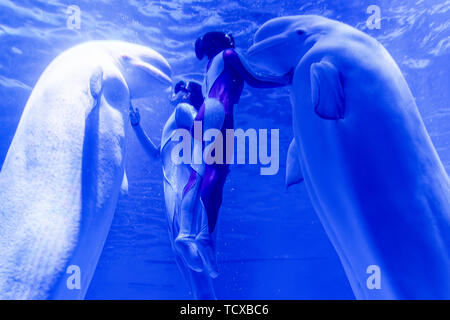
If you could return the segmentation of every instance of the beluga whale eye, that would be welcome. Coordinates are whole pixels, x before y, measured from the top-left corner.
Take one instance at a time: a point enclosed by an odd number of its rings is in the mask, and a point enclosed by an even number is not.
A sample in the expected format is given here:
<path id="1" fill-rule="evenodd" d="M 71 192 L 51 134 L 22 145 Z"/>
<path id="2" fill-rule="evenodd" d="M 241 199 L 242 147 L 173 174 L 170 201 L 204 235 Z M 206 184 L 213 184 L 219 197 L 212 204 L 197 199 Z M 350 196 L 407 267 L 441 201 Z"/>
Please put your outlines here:
<path id="1" fill-rule="evenodd" d="M 297 35 L 302 36 L 306 33 L 304 30 L 297 30 Z"/>

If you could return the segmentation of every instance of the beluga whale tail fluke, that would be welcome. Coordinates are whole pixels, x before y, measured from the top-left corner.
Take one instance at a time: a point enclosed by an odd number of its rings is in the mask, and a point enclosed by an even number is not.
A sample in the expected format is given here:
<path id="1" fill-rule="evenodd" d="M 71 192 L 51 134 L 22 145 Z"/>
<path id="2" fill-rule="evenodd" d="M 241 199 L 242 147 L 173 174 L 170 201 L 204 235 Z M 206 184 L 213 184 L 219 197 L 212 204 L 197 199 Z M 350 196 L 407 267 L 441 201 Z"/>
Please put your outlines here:
<path id="1" fill-rule="evenodd" d="M 0 299 L 80 299 L 84 298 L 108 233 L 121 187 L 126 184 L 124 172 L 124 161 L 126 153 L 125 141 L 127 136 L 128 112 L 132 99 L 163 93 L 171 87 L 170 67 L 166 60 L 154 50 L 140 45 L 118 41 L 93 41 L 78 45 L 62 53 L 46 69 L 38 81 L 26 105 L 0 174 Z"/>
<path id="2" fill-rule="evenodd" d="M 313 205 L 327 233 L 339 256 L 356 297 L 360 299 L 450 299 L 450 180 L 427 132 L 412 94 L 398 66 L 384 47 L 372 37 L 346 24 L 319 16 L 306 15 L 275 18 L 267 22 L 256 31 L 253 45 L 248 52 L 249 61 L 258 71 L 280 76 L 294 68 L 291 94 L 295 143 L 291 144 L 288 160 L 287 185 L 301 181 L 303 177 Z"/>

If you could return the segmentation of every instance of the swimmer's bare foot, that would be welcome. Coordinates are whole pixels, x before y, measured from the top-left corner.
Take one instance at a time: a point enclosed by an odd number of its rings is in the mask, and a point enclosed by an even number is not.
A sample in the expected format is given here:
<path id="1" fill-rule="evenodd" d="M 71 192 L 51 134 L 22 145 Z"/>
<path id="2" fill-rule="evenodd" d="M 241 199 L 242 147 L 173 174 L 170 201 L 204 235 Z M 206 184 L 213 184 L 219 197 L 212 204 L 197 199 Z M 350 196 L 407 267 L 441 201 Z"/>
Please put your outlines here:
<path id="1" fill-rule="evenodd" d="M 190 236 L 178 235 L 174 242 L 174 246 L 176 250 L 180 255 L 189 268 L 197 272 L 203 272 L 203 263 L 198 250 L 196 242 L 194 237 Z"/>
<path id="2" fill-rule="evenodd" d="M 204 267 L 210 276 L 210 277 L 215 278 L 219 275 L 217 264 L 216 255 L 211 237 L 208 232 L 208 234 L 199 234 L 196 239 L 196 243 L 198 251 L 203 263 Z"/>

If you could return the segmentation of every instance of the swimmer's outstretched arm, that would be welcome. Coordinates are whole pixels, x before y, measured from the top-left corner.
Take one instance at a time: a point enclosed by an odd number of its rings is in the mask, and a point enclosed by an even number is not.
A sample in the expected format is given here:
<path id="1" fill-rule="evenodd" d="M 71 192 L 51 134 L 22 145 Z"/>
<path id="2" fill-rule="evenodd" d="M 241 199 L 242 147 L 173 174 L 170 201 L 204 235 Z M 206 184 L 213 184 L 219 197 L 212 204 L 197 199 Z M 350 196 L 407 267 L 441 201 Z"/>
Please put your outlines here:
<path id="1" fill-rule="evenodd" d="M 138 108 L 134 109 L 130 105 L 130 111 L 129 115 L 130 117 L 130 121 L 138 139 L 141 144 L 141 145 L 150 157 L 155 158 L 159 156 L 160 155 L 160 151 L 159 149 L 152 141 L 147 135 L 143 129 L 140 124 L 140 116 Z"/>
<path id="2" fill-rule="evenodd" d="M 269 80 L 269 77 L 265 76 L 266 80 L 262 80 L 263 77 L 255 74 L 243 59 L 234 49 L 228 49 L 223 52 L 224 61 L 228 63 L 239 73 L 246 83 L 253 87 L 258 88 L 273 88 L 280 87 L 288 85 L 292 82 L 293 73 L 293 69 L 283 76 L 281 77 L 274 77 Z"/>

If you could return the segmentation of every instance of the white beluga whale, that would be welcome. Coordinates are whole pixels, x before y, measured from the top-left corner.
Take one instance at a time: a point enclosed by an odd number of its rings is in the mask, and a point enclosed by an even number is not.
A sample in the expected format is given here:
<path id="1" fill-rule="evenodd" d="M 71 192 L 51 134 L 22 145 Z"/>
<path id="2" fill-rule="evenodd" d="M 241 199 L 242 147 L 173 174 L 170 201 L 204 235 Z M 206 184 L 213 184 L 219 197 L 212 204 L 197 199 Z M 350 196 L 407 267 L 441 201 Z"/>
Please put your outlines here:
<path id="1" fill-rule="evenodd" d="M 373 38 L 343 23 L 317 16 L 288 16 L 267 21 L 255 34 L 254 45 L 248 50 L 249 62 L 261 71 L 280 76 L 295 68 L 291 88 L 294 140 L 290 148 L 287 178 L 287 185 L 304 180 L 314 207 L 327 233 L 339 256 L 356 297 L 360 299 L 450 299 L 450 184 L 449 179 L 426 130 L 411 92 L 398 66 L 384 47 Z"/>
<path id="2" fill-rule="evenodd" d="M 95 41 L 82 44 L 63 52 L 46 69 L 38 81 L 27 103 L 0 173 L 0 299 L 75 299 L 84 298 L 108 233 L 121 187 L 126 187 L 126 178 L 124 174 L 125 142 L 127 134 L 128 111 L 133 98 L 141 98 L 164 93 L 171 86 L 170 67 L 166 60 L 154 50 L 140 45 L 117 41 Z"/>

